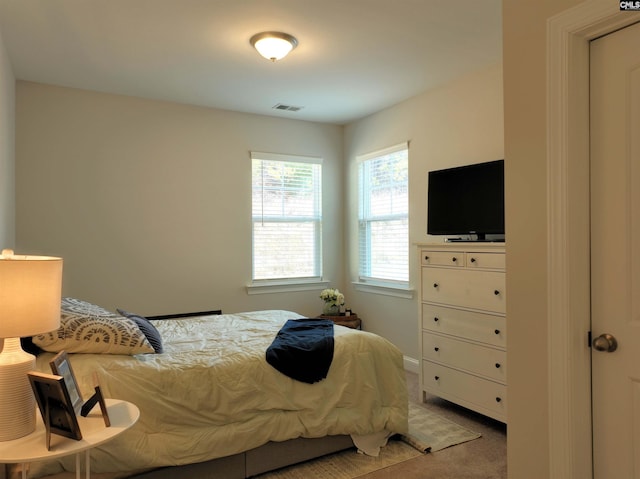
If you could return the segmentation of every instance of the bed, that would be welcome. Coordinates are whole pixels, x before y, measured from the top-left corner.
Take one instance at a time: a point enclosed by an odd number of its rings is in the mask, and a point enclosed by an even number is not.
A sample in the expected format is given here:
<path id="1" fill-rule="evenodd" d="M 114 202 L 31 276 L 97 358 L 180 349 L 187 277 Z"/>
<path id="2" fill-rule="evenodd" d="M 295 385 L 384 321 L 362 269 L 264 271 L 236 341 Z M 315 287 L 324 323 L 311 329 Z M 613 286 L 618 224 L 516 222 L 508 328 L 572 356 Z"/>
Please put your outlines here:
<path id="1" fill-rule="evenodd" d="M 140 407 L 141 417 L 135 426 L 117 439 L 91 451 L 92 474 L 104 474 L 105 478 L 137 477 L 141 478 L 186 477 L 245 478 L 279 467 L 356 445 L 362 451 L 374 456 L 390 435 L 407 432 L 407 392 L 401 352 L 392 344 L 377 335 L 336 325 L 333 329 L 334 341 L 333 359 L 325 379 L 312 383 L 294 380 L 277 370 L 266 361 L 265 352 L 286 322 L 304 317 L 291 311 L 276 310 L 201 316 L 150 321 L 125 311 L 117 314 L 82 301 L 64 298 L 62 317 L 83 315 L 92 320 L 109 318 L 118 327 L 112 332 L 136 344 L 127 350 L 94 351 L 78 339 L 92 331 L 86 324 L 72 332 L 61 330 L 32 339 L 39 347 L 50 350 L 37 355 L 38 370 L 50 371 L 49 362 L 59 349 L 67 351 L 82 395 L 87 399 L 93 391 L 95 372 L 105 397 L 128 400 Z M 64 471 L 74 471 L 75 459 L 70 457 L 57 461 L 30 465 L 29 477 L 63 477 Z M 142 334 L 135 336 L 121 324 L 134 322 Z"/>

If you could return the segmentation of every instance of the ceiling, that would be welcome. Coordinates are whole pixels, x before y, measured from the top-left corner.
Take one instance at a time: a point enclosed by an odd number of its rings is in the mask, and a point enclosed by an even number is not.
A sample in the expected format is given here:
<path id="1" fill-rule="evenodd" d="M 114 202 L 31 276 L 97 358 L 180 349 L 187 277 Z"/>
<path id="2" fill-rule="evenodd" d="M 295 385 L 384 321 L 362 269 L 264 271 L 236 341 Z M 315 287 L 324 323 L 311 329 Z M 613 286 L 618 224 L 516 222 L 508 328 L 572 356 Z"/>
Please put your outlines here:
<path id="1" fill-rule="evenodd" d="M 343 124 L 371 114 L 465 74 L 502 61 L 501 0 L 39 0 L 0 0 L 0 31 L 17 79 L 91 90 L 296 119 Z M 248 41 L 253 34 L 271 29 L 295 35 L 300 45 L 286 58 L 274 64 L 258 55 Z M 303 107 L 296 112 L 273 109 L 276 104 Z"/>

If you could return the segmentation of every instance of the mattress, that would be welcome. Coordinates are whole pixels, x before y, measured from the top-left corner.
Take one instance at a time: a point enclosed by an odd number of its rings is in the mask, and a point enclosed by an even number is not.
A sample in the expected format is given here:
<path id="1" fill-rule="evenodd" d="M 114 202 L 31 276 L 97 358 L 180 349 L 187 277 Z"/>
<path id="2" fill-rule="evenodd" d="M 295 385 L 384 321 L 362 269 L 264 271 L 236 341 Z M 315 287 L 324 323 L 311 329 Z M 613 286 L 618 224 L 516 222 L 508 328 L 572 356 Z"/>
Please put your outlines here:
<path id="1" fill-rule="evenodd" d="M 311 438 L 348 434 L 354 437 L 377 437 L 407 431 L 407 392 L 401 352 L 390 342 L 374 334 L 339 326 L 334 327 L 334 356 L 326 378 L 313 384 L 297 381 L 281 373 L 266 362 L 265 352 L 287 320 L 303 317 L 290 311 L 270 310 L 153 322 L 162 336 L 164 350 L 162 354 L 117 355 L 113 354 L 68 354 L 82 395 L 87 399 L 93 392 L 95 372 L 105 397 L 127 400 L 137 405 L 142 415 L 136 425 L 113 441 L 91 451 L 92 473 L 125 472 L 201 462 L 246 451 L 272 441 L 281 441 L 301 437 Z M 75 457 L 70 457 L 57 461 L 30 465 L 29 477 L 35 478 L 75 468 Z M 52 353 L 38 355 L 38 369 L 48 372 Z"/>

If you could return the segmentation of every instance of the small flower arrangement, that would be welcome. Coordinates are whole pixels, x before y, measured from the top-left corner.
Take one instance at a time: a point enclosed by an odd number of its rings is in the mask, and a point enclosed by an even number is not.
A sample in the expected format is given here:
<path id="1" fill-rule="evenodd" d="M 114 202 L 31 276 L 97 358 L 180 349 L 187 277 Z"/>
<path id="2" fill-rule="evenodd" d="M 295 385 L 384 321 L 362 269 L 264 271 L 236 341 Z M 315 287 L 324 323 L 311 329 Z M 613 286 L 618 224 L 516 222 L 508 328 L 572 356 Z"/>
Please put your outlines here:
<path id="1" fill-rule="evenodd" d="M 330 288 L 322 291 L 320 297 L 325 303 L 329 303 L 338 306 L 344 305 L 345 301 L 344 295 L 337 289 Z"/>
<path id="2" fill-rule="evenodd" d="M 322 290 L 320 297 L 324 302 L 323 314 L 335 315 L 339 313 L 339 307 L 345 304 L 345 299 L 343 294 L 337 289 L 331 288 Z"/>

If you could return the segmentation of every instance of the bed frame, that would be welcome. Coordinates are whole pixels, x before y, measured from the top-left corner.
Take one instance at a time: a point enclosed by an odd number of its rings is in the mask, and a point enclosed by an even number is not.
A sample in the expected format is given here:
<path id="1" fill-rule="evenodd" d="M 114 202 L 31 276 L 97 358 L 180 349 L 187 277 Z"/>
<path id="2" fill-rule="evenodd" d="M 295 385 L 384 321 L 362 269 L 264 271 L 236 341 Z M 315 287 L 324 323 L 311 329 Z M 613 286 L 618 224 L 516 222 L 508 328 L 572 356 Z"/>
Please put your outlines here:
<path id="1" fill-rule="evenodd" d="M 315 439 L 301 438 L 280 442 L 270 442 L 257 448 L 241 453 L 205 462 L 180 466 L 167 467 L 132 476 L 131 479 L 190 479 L 196 477 L 200 479 L 245 479 L 260 474 L 343 450 L 354 448 L 355 455 L 355 447 L 350 436 L 343 435 L 341 436 L 329 436 Z"/>

